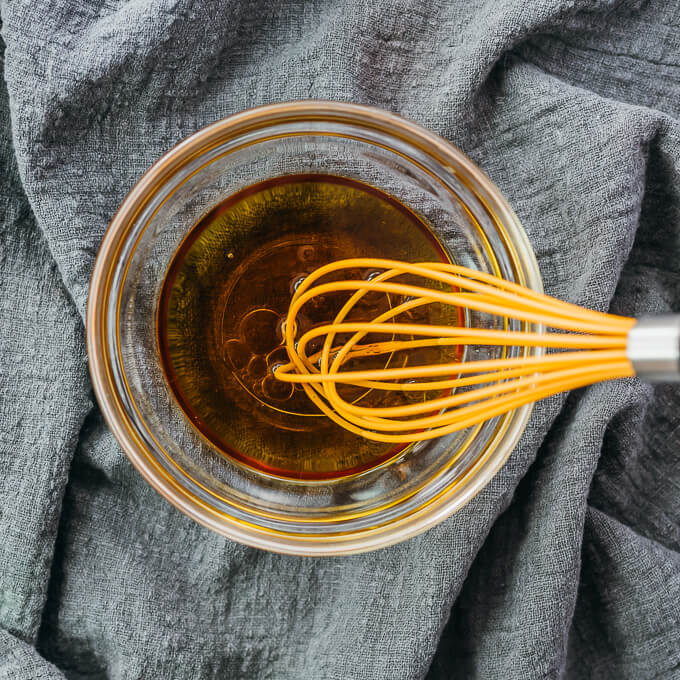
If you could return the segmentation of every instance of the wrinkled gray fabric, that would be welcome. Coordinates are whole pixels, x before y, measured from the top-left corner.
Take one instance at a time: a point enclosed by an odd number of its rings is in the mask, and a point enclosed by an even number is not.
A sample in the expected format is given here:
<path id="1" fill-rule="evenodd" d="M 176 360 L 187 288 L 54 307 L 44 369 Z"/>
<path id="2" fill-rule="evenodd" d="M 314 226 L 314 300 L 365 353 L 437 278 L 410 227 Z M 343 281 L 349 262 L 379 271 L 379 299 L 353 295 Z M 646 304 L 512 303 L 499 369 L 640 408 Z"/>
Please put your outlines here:
<path id="1" fill-rule="evenodd" d="M 143 170 L 176 142 L 208 123 L 256 104 L 309 97 L 361 102 L 396 111 L 435 130 L 467 152 L 499 185 L 522 219 L 534 246 L 548 292 L 574 302 L 631 315 L 680 309 L 680 13 L 676 3 L 591 0 L 380 0 L 236 1 L 210 0 L 6 0 L 0 3 L 5 60 L 0 112 L 0 678 L 266 678 L 393 679 L 410 678 L 680 678 L 680 417 L 678 388 L 627 380 L 593 387 L 540 403 L 519 446 L 493 482 L 465 509 L 420 537 L 376 553 L 333 559 L 283 557 L 243 547 L 195 525 L 155 494 L 129 465 L 93 404 L 82 333 L 87 286 L 98 244 L 118 204 Z"/>

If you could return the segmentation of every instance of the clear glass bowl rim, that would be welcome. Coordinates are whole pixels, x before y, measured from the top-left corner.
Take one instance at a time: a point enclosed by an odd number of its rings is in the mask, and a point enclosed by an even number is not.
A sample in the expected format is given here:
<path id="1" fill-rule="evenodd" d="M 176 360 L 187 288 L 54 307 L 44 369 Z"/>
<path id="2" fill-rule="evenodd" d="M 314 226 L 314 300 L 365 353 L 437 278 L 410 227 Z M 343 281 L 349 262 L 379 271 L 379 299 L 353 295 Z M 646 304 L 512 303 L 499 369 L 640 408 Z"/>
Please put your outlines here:
<path id="1" fill-rule="evenodd" d="M 491 211 L 504 231 L 526 286 L 538 291 L 543 291 L 541 275 L 532 247 L 518 218 L 495 184 L 460 150 L 436 134 L 409 120 L 377 108 L 356 104 L 316 100 L 304 100 L 259 106 L 230 116 L 203 128 L 180 142 L 151 166 L 132 188 L 114 216 L 105 234 L 96 259 L 90 283 L 86 320 L 87 351 L 94 392 L 108 426 L 133 466 L 158 493 L 182 512 L 213 531 L 244 544 L 276 552 L 308 556 L 351 554 L 385 547 L 405 540 L 437 524 L 458 510 L 478 494 L 503 466 L 524 431 L 532 410 L 532 404 L 516 409 L 508 426 L 502 433 L 493 450 L 466 485 L 456 484 L 456 494 L 444 494 L 423 508 L 390 524 L 352 534 L 329 536 L 282 534 L 264 528 L 231 521 L 191 494 L 165 473 L 129 425 L 129 416 L 116 393 L 106 349 L 106 315 L 111 279 L 118 255 L 136 216 L 159 187 L 184 165 L 226 139 L 285 122 L 342 122 L 380 131 L 414 146 L 455 171 L 457 177 L 468 183 Z"/>

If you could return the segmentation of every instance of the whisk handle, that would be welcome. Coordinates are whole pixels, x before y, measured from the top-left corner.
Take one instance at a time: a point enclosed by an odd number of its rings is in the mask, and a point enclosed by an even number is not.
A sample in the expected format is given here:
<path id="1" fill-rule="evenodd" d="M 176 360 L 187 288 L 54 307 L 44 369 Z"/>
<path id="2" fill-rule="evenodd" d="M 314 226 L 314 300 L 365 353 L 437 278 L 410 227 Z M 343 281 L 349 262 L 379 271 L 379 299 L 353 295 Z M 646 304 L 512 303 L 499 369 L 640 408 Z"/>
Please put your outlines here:
<path id="1" fill-rule="evenodd" d="M 643 317 L 638 319 L 636 325 L 628 332 L 627 347 L 627 355 L 633 366 L 638 377 L 648 382 L 671 382 L 680 381 L 680 314 Z"/>

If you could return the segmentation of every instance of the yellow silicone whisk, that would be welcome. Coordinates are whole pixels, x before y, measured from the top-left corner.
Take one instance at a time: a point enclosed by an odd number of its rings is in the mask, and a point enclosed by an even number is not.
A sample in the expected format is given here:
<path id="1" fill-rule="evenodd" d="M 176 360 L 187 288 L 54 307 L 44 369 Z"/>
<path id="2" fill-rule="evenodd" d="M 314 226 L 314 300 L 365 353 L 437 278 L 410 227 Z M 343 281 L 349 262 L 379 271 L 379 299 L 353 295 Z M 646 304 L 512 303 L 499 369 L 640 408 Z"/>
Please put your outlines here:
<path id="1" fill-rule="evenodd" d="M 282 381 L 300 384 L 317 407 L 338 425 L 374 441 L 401 443 L 431 439 L 471 426 L 550 395 L 601 381 L 637 375 L 649 381 L 680 379 L 680 314 L 635 319 L 594 311 L 544 295 L 489 274 L 453 264 L 435 262 L 411 263 L 370 258 L 355 258 L 330 263 L 312 272 L 299 284 L 292 299 L 284 328 L 284 339 L 290 363 L 276 367 L 275 376 Z M 503 356 L 499 358 L 359 370 L 348 370 L 347 363 L 354 359 L 427 347 L 476 346 L 521 347 L 525 356 Z M 499 317 L 501 328 L 477 328 L 466 325 L 431 325 L 399 322 L 399 315 L 419 307 L 437 304 Z M 299 335 L 297 317 L 314 298 L 346 290 L 348 299 L 334 318 Z M 344 384 L 374 390 L 423 393 L 415 402 L 374 408 L 342 397 L 337 388 Z M 349 314 L 365 295 L 378 292 L 396 301 L 387 311 L 364 321 L 347 320 Z M 354 268 L 366 268 L 381 272 L 369 280 L 337 279 L 338 273 Z M 324 339 L 321 349 L 308 355 L 309 342 Z M 525 323 L 519 330 L 507 329 L 508 318 Z M 368 336 L 385 335 L 385 340 L 361 343 Z"/>

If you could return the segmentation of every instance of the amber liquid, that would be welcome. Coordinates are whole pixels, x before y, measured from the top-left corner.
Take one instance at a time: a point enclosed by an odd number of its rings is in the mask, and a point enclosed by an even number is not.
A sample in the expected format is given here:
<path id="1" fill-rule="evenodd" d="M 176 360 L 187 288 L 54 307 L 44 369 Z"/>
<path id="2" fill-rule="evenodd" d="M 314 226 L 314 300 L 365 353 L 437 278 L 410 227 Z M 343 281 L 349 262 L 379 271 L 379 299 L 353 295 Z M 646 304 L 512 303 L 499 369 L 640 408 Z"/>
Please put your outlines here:
<path id="1" fill-rule="evenodd" d="M 348 432 L 317 411 L 302 388 L 278 381 L 272 373 L 277 365 L 288 361 L 280 329 L 296 285 L 309 273 L 328 262 L 351 257 L 377 257 L 413 261 L 450 261 L 445 250 L 423 220 L 388 194 L 355 180 L 327 175 L 294 175 L 272 179 L 249 187 L 228 198 L 199 221 L 184 240 L 173 259 L 163 284 L 158 313 L 158 342 L 165 375 L 182 410 L 204 438 L 225 455 L 270 474 L 297 479 L 322 479 L 354 474 L 385 462 L 405 447 L 370 441 Z M 356 360 L 352 368 L 370 368 L 455 360 L 456 348 L 429 349 Z M 401 391 L 381 392 L 346 386 L 339 391 L 343 397 L 366 406 L 390 406 L 424 398 L 422 394 Z M 299 320 L 300 332 L 333 319 L 349 294 L 336 292 L 305 306 Z M 395 318 L 399 321 L 441 324 L 460 322 L 449 309 L 434 306 L 417 309 Z M 352 313 L 351 319 L 368 320 L 401 301 L 372 292 Z M 371 277 L 377 272 L 358 269 L 343 272 L 343 278 Z"/>

